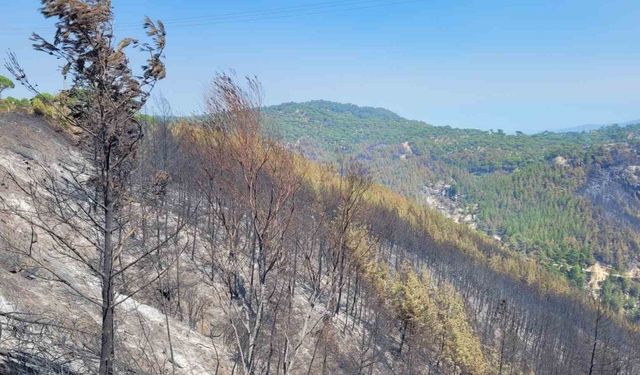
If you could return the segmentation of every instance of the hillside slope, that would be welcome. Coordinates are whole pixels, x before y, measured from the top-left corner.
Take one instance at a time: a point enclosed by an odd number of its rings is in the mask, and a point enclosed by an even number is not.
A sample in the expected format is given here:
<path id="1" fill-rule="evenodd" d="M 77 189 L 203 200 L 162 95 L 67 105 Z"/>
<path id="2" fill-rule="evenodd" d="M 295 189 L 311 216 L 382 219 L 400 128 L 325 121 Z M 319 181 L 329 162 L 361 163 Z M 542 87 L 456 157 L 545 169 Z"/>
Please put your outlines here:
<path id="1" fill-rule="evenodd" d="M 79 295 L 75 290 L 98 297 L 100 292 L 98 280 L 92 278 L 87 270 L 57 253 L 55 241 L 42 233 L 38 236 L 16 215 L 6 210 L 6 205 L 0 213 L 0 312 L 4 334 L 0 336 L 0 360 L 8 374 L 22 374 L 26 365 L 36 367 L 36 373 L 91 372 L 95 363 L 94 344 L 99 331 L 100 308 Z M 227 355 L 223 345 L 193 330 L 185 323 L 163 314 L 158 304 L 144 298 L 140 300 L 136 297 L 126 300 L 118 310 L 121 315 L 119 330 L 122 334 L 121 343 L 128 356 L 126 366 L 168 368 L 166 334 L 166 323 L 170 326 L 177 365 L 186 373 L 205 373 L 218 365 L 224 369 L 225 363 L 217 364 L 215 346 L 222 356 Z M 10 172 L 23 184 L 28 184 L 34 172 L 42 166 L 58 169 L 69 163 L 84 163 L 82 154 L 64 135 L 56 131 L 43 119 L 23 114 L 8 113 L 0 115 L 0 169 L 3 203 L 17 203 L 26 211 L 32 210 L 31 200 L 5 173 Z M 25 246 L 38 255 L 31 257 L 24 253 Z"/>
<path id="2" fill-rule="evenodd" d="M 187 374 L 267 373 L 271 371 L 294 374 L 493 374 L 497 373 L 548 374 L 635 374 L 640 368 L 640 337 L 636 328 L 596 306 L 560 278 L 507 249 L 494 240 L 380 186 L 371 185 L 359 171 L 350 169 L 341 179 L 333 170 L 310 163 L 250 134 L 224 134 L 196 123 L 149 124 L 127 209 L 141 214 L 121 256 L 131 257 L 160 242 L 160 251 L 123 274 L 118 309 L 117 368 L 128 373 Z M 38 179 L 54 177 L 63 188 L 68 167 L 81 168 L 88 156 L 41 120 L 27 115 L 1 114 L 0 119 L 2 184 L 0 295 L 0 356 L 6 368 L 36 367 L 41 373 L 94 373 L 100 310 L 90 299 L 99 290 L 96 279 L 77 257 L 92 256 L 90 247 L 82 247 L 72 256 L 63 252 L 60 239 L 84 242 L 78 232 L 68 234 L 55 216 L 32 218 L 46 205 L 67 200 L 19 189 Z M 264 169 L 249 167 L 268 154 Z M 256 171 L 254 184 L 244 184 L 250 170 Z M 168 266 L 168 272 L 156 275 L 160 263 Z M 247 362 L 247 347 L 254 350 L 253 362 Z M 53 221 L 56 237 L 45 232 Z M 247 225 L 258 219 L 262 226 Z"/>

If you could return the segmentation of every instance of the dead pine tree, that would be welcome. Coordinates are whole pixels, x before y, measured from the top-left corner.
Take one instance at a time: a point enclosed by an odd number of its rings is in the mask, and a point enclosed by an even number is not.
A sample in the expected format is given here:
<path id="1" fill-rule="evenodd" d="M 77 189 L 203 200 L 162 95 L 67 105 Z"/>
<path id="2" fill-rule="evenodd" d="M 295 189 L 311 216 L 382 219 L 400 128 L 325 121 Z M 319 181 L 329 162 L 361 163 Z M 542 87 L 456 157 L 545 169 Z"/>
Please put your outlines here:
<path id="1" fill-rule="evenodd" d="M 72 82 L 72 86 L 65 94 L 69 98 L 63 116 L 70 125 L 78 129 L 81 140 L 81 147 L 88 160 L 87 166 L 63 166 L 63 179 L 48 166 L 44 166 L 46 178 L 21 184 L 17 179 L 13 180 L 29 197 L 34 211 L 27 213 L 21 212 L 20 216 L 51 238 L 57 251 L 84 265 L 101 281 L 101 297 L 97 298 L 87 295 L 87 299 L 101 306 L 102 318 L 99 375 L 114 374 L 114 314 L 117 301 L 116 278 L 159 248 L 142 249 L 122 262 L 127 240 L 135 235 L 135 218 L 129 216 L 127 211 L 129 174 L 134 167 L 137 147 L 143 134 L 143 127 L 136 117 L 157 81 L 165 78 L 165 68 L 162 60 L 165 46 L 165 32 L 163 24 L 146 19 L 144 25 L 150 43 L 141 43 L 132 38 L 116 39 L 113 30 L 113 14 L 111 0 L 42 0 L 41 13 L 47 18 L 57 19 L 55 36 L 51 42 L 36 34 L 32 36 L 35 49 L 56 57 L 62 61 L 62 74 Z M 5 66 L 25 87 L 37 93 L 36 86 L 30 82 L 14 55 L 10 54 Z M 127 55 L 128 47 L 136 48 L 149 56 L 139 75 L 133 73 Z M 76 287 L 72 287 L 77 294 L 88 294 Z M 129 298 L 138 290 L 128 291 Z M 74 285 L 67 280 L 62 280 L 65 284 Z"/>
<path id="2" fill-rule="evenodd" d="M 200 189 L 214 212 L 220 231 L 210 237 L 213 243 L 218 238 L 225 251 L 211 257 L 212 271 L 208 271 L 209 267 L 203 267 L 207 280 L 221 280 L 219 287 L 212 283 L 229 319 L 229 327 L 237 355 L 237 362 L 243 374 L 267 373 L 281 352 L 286 364 L 276 365 L 286 374 L 298 350 L 297 340 L 293 339 L 282 344 L 286 349 L 280 349 L 280 328 L 285 320 L 284 312 L 288 279 L 285 274 L 292 256 L 287 245 L 295 210 L 295 201 L 301 187 L 301 177 L 296 173 L 294 157 L 278 144 L 264 136 L 261 130 L 262 123 L 260 86 L 256 79 L 248 78 L 245 85 L 241 85 L 231 75 L 219 74 L 213 82 L 210 95 L 207 99 L 208 119 L 206 126 L 194 132 L 192 149 L 198 150 L 196 156 L 201 168 Z"/>
<path id="3" fill-rule="evenodd" d="M 338 200 L 336 210 L 336 216 L 334 220 L 333 231 L 334 253 L 332 259 L 331 294 L 333 299 L 331 303 L 334 310 L 334 314 L 338 314 L 340 311 L 345 282 L 345 274 L 349 268 L 349 253 L 348 234 L 353 227 L 355 220 L 361 209 L 366 193 L 370 187 L 371 180 L 366 171 L 362 166 L 357 163 L 351 161 L 343 162 L 340 169 L 340 173 L 343 177 L 339 181 L 336 193 Z"/>

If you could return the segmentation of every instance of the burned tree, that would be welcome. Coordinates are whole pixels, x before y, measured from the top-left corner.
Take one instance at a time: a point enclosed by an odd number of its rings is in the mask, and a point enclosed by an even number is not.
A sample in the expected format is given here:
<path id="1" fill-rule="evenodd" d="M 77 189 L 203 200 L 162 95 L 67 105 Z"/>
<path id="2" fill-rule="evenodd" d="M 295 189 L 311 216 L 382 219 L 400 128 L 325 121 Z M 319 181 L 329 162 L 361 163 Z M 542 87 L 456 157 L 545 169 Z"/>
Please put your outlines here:
<path id="1" fill-rule="evenodd" d="M 129 37 L 117 41 L 114 35 L 112 6 L 110 0 L 42 0 L 41 12 L 47 18 L 57 19 L 55 36 L 51 42 L 36 34 L 32 37 L 35 49 L 53 55 L 62 61 L 62 75 L 71 79 L 72 87 L 64 93 L 68 99 L 62 117 L 80 136 L 81 149 L 89 163 L 71 163 L 61 166 L 60 171 L 48 166 L 34 167 L 31 181 L 25 183 L 9 174 L 8 179 L 29 196 L 31 208 L 26 212 L 5 201 L 3 205 L 50 238 L 56 251 L 85 266 L 100 280 L 101 290 L 99 299 L 77 286 L 60 274 L 54 276 L 91 302 L 100 305 L 102 313 L 99 374 L 114 374 L 114 309 L 123 299 L 117 300 L 118 293 L 126 289 L 115 280 L 160 247 L 156 246 L 141 249 L 133 254 L 125 254 L 128 241 L 134 237 L 137 219 L 130 211 L 129 176 L 135 164 L 136 151 L 144 129 L 136 117 L 157 81 L 165 77 L 165 68 L 162 61 L 165 44 L 165 32 L 162 22 L 153 23 L 148 17 L 143 24 L 151 43 L 141 43 Z M 6 66 L 21 84 L 37 93 L 36 86 L 30 82 L 15 56 L 11 54 Z M 134 74 L 126 54 L 128 47 L 135 47 L 149 56 L 139 75 Z M 137 290 L 127 290 L 129 296 L 136 294 Z"/>
<path id="2" fill-rule="evenodd" d="M 265 347 L 259 343 L 266 333 L 268 321 L 277 319 L 284 286 L 281 276 L 288 258 L 285 249 L 286 234 L 293 218 L 295 196 L 300 187 L 300 179 L 294 168 L 292 156 L 278 145 L 271 141 L 263 139 L 261 135 L 260 90 L 256 80 L 248 79 L 248 89 L 241 88 L 229 75 L 219 75 L 214 82 L 212 94 L 209 99 L 210 126 L 218 136 L 219 156 L 218 165 L 209 167 L 217 168 L 218 183 L 229 195 L 230 199 L 241 203 L 232 210 L 222 209 L 217 211 L 225 231 L 228 254 L 220 259 L 219 270 L 227 293 L 229 314 L 242 369 L 245 374 L 253 374 L 261 367 L 268 366 L 267 355 L 263 356 Z"/>

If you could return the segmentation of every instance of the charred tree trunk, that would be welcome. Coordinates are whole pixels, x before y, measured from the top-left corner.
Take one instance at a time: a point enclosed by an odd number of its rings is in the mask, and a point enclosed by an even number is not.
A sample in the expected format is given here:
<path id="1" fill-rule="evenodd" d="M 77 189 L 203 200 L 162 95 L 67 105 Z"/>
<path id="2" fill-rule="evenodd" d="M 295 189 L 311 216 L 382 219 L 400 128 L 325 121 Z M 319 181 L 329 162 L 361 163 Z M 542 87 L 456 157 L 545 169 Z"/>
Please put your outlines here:
<path id="1" fill-rule="evenodd" d="M 101 342 L 100 360 L 99 375 L 112 375 L 114 370 L 113 368 L 114 350 L 114 292 L 112 286 L 113 260 L 113 250 L 112 235 L 114 224 L 114 205 L 111 198 L 111 193 L 109 163 L 107 158 L 104 172 L 105 182 L 103 191 L 105 212 L 104 213 L 105 220 L 103 236 L 104 236 L 104 247 L 102 257 L 102 319 Z"/>

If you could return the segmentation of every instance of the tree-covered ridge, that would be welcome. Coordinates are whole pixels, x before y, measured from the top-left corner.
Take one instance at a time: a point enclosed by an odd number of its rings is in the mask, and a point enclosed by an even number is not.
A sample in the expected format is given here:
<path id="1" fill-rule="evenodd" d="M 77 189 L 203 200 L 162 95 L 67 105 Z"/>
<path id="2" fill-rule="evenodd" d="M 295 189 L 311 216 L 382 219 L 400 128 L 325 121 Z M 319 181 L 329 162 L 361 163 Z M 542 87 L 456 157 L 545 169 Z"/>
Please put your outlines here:
<path id="1" fill-rule="evenodd" d="M 518 132 L 514 135 L 507 134 L 500 130 L 494 131 L 485 131 L 473 129 L 459 129 L 446 126 L 433 126 L 423 122 L 405 119 L 385 109 L 359 106 L 319 100 L 302 103 L 287 103 L 265 108 L 264 113 L 272 130 L 288 141 L 295 141 L 305 137 L 312 137 L 316 146 L 333 152 L 337 149 L 348 152 L 361 151 L 363 147 L 374 145 L 386 145 L 409 141 L 415 153 L 465 168 L 471 172 L 490 172 L 496 169 L 513 169 L 529 162 L 536 161 L 563 153 L 570 155 L 577 155 L 585 148 L 597 143 L 626 141 L 629 133 L 638 129 L 640 125 L 636 125 L 624 127 L 612 126 L 590 132 L 576 133 L 557 133 L 547 132 L 531 135 Z"/>
<path id="2" fill-rule="evenodd" d="M 289 103 L 268 107 L 264 111 L 270 126 L 276 133 L 281 135 L 287 140 L 293 141 L 306 136 L 313 135 L 314 140 L 320 142 L 320 146 L 325 149 L 338 148 L 345 150 L 357 149 L 357 146 L 373 142 L 400 142 L 407 136 L 419 137 L 427 135 L 430 126 L 421 122 L 407 120 L 386 109 L 367 107 L 360 107 L 350 104 L 342 104 L 319 100 L 301 104 Z"/>

